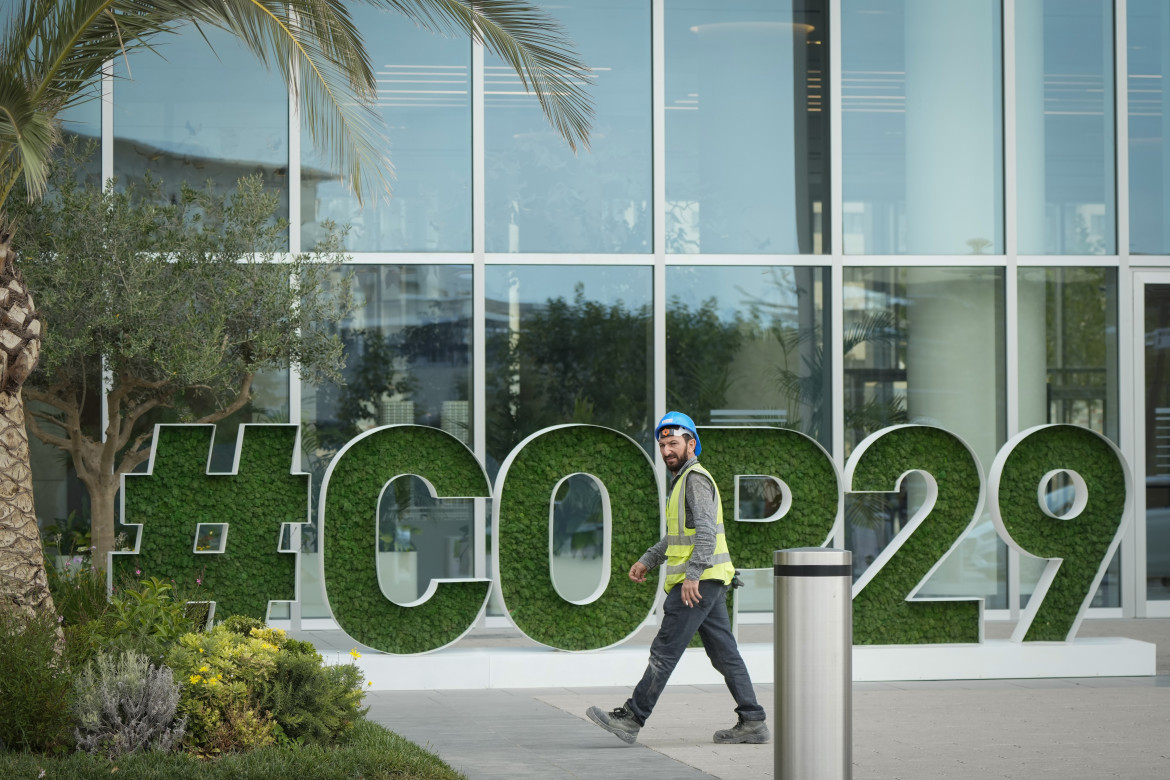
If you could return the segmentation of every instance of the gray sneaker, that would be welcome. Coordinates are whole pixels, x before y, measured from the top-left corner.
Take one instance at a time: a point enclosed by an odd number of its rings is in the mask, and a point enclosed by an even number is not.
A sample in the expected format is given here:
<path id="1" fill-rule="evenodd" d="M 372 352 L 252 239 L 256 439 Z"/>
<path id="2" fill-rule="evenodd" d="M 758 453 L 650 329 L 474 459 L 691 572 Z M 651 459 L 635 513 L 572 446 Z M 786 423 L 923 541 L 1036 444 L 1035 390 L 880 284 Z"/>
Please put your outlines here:
<path id="1" fill-rule="evenodd" d="M 714 732 L 713 741 L 720 744 L 734 744 L 738 743 L 755 744 L 763 744 L 770 741 L 770 733 L 765 720 L 745 720 L 741 715 L 736 725 L 729 729 L 724 729 Z"/>
<path id="2" fill-rule="evenodd" d="M 626 704 L 609 712 L 604 711 L 598 707 L 590 707 L 586 713 L 589 719 L 602 728 L 614 734 L 628 744 L 633 744 L 637 739 L 640 727 Z"/>

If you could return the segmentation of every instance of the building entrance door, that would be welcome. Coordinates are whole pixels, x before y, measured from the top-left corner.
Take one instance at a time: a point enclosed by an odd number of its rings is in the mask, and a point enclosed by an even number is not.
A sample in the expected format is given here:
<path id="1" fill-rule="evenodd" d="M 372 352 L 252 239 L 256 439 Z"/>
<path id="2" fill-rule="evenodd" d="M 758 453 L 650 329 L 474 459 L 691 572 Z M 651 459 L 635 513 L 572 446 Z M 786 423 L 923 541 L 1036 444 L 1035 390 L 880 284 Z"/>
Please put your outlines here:
<path id="1" fill-rule="evenodd" d="M 1134 467 L 1135 497 L 1134 505 L 1137 530 L 1139 573 L 1144 567 L 1144 583 L 1139 580 L 1139 595 L 1144 585 L 1145 614 L 1152 617 L 1170 617 L 1170 271 L 1135 274 L 1135 299 L 1141 339 L 1135 363 L 1138 379 L 1135 390 L 1137 445 Z"/>

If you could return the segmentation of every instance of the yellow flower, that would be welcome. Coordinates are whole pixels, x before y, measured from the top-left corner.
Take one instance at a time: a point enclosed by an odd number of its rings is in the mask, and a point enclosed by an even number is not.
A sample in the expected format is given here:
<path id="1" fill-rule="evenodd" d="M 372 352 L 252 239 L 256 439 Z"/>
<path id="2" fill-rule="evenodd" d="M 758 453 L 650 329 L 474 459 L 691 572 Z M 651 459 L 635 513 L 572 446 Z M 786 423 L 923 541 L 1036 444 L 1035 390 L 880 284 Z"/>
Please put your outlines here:
<path id="1" fill-rule="evenodd" d="M 361 654 L 355 649 L 357 648 L 354 648 L 349 651 L 349 654 L 355 659 L 361 658 Z"/>
<path id="2" fill-rule="evenodd" d="M 191 684 L 196 684 L 203 679 L 201 675 L 196 674 L 190 676 L 189 680 Z"/>
<path id="3" fill-rule="evenodd" d="M 209 667 L 207 665 L 203 665 L 198 671 L 202 673 L 207 672 L 209 671 Z"/>
<path id="4" fill-rule="evenodd" d="M 372 681 L 367 681 L 367 686 L 372 686 Z"/>

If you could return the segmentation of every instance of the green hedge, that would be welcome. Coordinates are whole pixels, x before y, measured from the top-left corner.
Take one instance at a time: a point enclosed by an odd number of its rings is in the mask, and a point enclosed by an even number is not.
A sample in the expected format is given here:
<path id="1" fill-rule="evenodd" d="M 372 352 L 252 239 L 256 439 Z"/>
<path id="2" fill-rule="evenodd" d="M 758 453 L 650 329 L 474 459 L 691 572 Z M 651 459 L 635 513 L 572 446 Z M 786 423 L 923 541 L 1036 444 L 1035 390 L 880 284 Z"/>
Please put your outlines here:
<path id="1" fill-rule="evenodd" d="M 1127 478 L 1119 455 L 1109 441 L 1091 430 L 1071 425 L 1050 425 L 1027 432 L 997 458 L 990 482 L 998 485 L 998 516 L 1004 530 L 1022 551 L 1037 557 L 1062 560 L 1057 573 L 1024 636 L 1025 641 L 1071 641 L 1079 616 L 1089 607 L 1099 577 L 1111 562 L 1110 549 L 1120 535 L 1127 498 Z M 1075 471 L 1085 480 L 1089 501 L 1079 517 L 1061 520 L 1046 515 L 1038 503 L 1038 488 L 1044 475 L 1056 469 Z"/>
<path id="2" fill-rule="evenodd" d="M 270 601 L 295 599 L 296 554 L 277 552 L 283 523 L 305 523 L 308 517 L 310 475 L 293 473 L 297 425 L 246 425 L 241 446 L 238 474 L 206 474 L 214 425 L 160 425 L 155 432 L 153 468 L 148 475 L 130 474 L 124 478 L 123 523 L 142 524 L 138 554 L 114 554 L 111 570 L 120 581 L 136 581 L 153 576 L 177 582 L 182 593 L 196 588 L 197 580 L 216 602 L 218 614 L 241 614 L 265 620 Z M 194 553 L 196 530 L 199 523 L 228 523 L 226 552 L 214 554 Z"/>
<path id="3" fill-rule="evenodd" d="M 454 642 L 472 627 L 490 594 L 490 580 L 465 580 L 442 583 L 427 601 L 411 608 L 398 605 L 381 595 L 376 566 L 376 530 L 378 503 L 384 486 L 397 477 L 410 474 L 420 476 L 434 487 L 436 497 L 486 497 L 491 494 L 485 473 L 473 454 L 456 438 L 439 429 L 411 424 L 374 429 L 350 441 L 332 461 L 321 489 L 322 514 L 319 518 L 327 600 L 337 623 L 350 637 L 365 645 L 388 653 L 409 654 L 433 651 Z"/>
<path id="4" fill-rule="evenodd" d="M 926 519 L 853 599 L 853 644 L 888 644 L 977 643 L 980 639 L 981 601 L 933 601 L 913 602 L 905 600 L 933 567 L 945 556 L 974 518 L 982 491 L 981 473 L 976 460 L 963 441 L 950 432 L 934 427 L 911 425 L 884 429 L 862 443 L 851 457 L 846 470 L 846 489 L 852 492 L 887 492 L 896 490 L 898 478 L 912 470 L 922 470 L 934 476 L 938 489 L 937 500 Z"/>
<path id="5" fill-rule="evenodd" d="M 538 643 L 565 650 L 593 650 L 615 645 L 636 631 L 652 610 L 657 590 L 648 583 L 640 585 L 628 579 L 628 568 L 660 538 L 661 525 L 658 487 L 651 462 L 638 444 L 617 431 L 593 426 L 573 425 L 548 429 L 533 436 L 517 449 L 497 480 L 495 536 L 500 591 L 515 626 Z M 564 600 L 553 586 L 549 560 L 550 504 L 558 482 L 575 473 L 590 474 L 602 482 L 609 494 L 611 517 L 611 572 L 602 599 L 582 606 Z"/>
<path id="6" fill-rule="evenodd" d="M 371 721 L 359 720 L 347 742 L 337 747 L 323 747 L 311 744 L 293 744 L 260 748 L 249 752 L 228 754 L 210 760 L 187 753 L 138 753 L 120 757 L 116 761 L 82 752 L 61 756 L 48 756 L 34 753 L 0 752 L 0 778 L 37 778 L 42 776 L 47 780 L 90 780 L 101 777 L 128 780 L 268 780 L 274 778 L 294 778 L 298 780 L 336 780 L 340 778 L 362 778 L 366 780 L 465 780 L 465 776 L 457 772 L 437 756 Z"/>

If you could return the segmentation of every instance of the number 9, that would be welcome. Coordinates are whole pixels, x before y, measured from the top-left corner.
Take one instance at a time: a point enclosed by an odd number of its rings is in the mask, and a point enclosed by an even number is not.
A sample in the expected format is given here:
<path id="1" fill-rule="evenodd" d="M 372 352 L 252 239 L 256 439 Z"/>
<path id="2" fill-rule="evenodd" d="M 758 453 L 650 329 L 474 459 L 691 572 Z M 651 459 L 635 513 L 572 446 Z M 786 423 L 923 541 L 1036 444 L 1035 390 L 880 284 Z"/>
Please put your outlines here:
<path id="1" fill-rule="evenodd" d="M 1013 634 L 1013 641 L 1071 641 L 1118 546 L 1131 510 L 1131 473 L 1121 453 L 1108 439 L 1088 429 L 1071 425 L 1045 425 L 1026 430 L 1011 439 L 998 453 L 990 471 L 991 514 L 998 532 L 1008 545 L 1022 553 L 1049 560 Z M 1061 472 L 1069 472 L 1076 493 L 1071 510 L 1063 517 L 1055 516 L 1046 506 L 1044 494 L 1050 478 Z"/>

